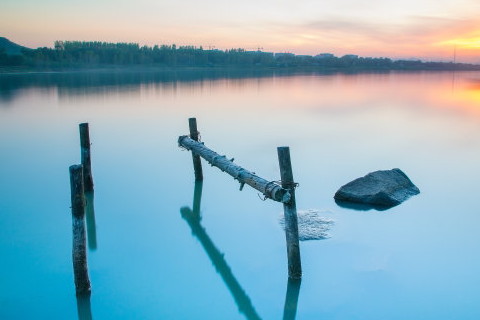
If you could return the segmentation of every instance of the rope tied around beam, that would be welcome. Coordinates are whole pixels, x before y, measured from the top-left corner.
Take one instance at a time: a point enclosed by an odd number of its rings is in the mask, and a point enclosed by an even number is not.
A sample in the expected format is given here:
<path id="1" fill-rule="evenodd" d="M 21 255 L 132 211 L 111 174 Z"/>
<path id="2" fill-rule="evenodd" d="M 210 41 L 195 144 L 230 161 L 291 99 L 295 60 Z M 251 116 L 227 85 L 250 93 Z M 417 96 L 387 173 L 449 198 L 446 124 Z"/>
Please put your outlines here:
<path id="1" fill-rule="evenodd" d="M 272 181 L 283 187 L 287 189 L 295 189 L 301 185 L 297 182 L 283 182 L 280 180 L 276 180 L 278 181 Z"/>

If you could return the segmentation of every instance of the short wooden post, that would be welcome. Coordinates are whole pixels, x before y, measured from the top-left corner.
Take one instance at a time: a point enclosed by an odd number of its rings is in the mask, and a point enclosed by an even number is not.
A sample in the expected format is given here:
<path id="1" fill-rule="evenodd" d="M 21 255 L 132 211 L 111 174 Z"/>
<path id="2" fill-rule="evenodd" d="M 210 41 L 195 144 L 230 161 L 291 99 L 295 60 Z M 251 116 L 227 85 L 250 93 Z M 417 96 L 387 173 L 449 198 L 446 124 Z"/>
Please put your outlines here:
<path id="1" fill-rule="evenodd" d="M 84 180 L 84 191 L 93 191 L 93 180 L 91 166 L 90 142 L 89 131 L 89 127 L 88 123 L 80 123 L 79 126 L 80 133 L 81 155 L 81 162 L 84 170 L 83 174 Z"/>
<path id="2" fill-rule="evenodd" d="M 194 168 L 195 176 L 195 180 L 199 181 L 203 180 L 203 175 L 201 161 L 200 156 L 196 154 L 192 151 L 193 164 Z M 199 141 L 199 137 L 198 133 L 197 126 L 196 118 L 189 118 L 189 123 L 190 137 L 192 140 Z"/>
<path id="3" fill-rule="evenodd" d="M 287 246 L 288 266 L 288 273 L 290 278 L 295 279 L 300 279 L 302 275 L 300 252 L 299 244 L 298 227 L 295 194 L 295 189 L 296 185 L 293 178 L 289 147 L 277 147 L 281 177 L 282 187 L 290 191 L 291 197 L 290 202 L 284 203 L 285 229 Z"/>
<path id="4" fill-rule="evenodd" d="M 73 165 L 69 167 L 70 174 L 71 196 L 72 219 L 73 235 L 73 244 L 72 255 L 74 274 L 74 279 L 77 295 L 81 295 L 90 294 L 91 289 L 88 271 L 86 245 L 85 218 L 85 199 L 83 181 L 83 169 L 82 165 Z"/>

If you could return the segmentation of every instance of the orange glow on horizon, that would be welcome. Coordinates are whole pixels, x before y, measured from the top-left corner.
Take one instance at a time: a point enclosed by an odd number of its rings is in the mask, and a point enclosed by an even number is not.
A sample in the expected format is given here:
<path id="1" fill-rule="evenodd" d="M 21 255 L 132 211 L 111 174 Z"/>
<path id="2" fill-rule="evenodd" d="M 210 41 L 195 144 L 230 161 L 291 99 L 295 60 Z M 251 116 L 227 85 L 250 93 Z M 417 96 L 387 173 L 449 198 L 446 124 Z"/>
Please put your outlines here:
<path id="1" fill-rule="evenodd" d="M 480 49 L 480 36 L 476 36 L 478 37 L 468 38 L 461 38 L 453 39 L 441 42 L 440 41 L 440 45 L 452 45 L 467 49 Z"/>

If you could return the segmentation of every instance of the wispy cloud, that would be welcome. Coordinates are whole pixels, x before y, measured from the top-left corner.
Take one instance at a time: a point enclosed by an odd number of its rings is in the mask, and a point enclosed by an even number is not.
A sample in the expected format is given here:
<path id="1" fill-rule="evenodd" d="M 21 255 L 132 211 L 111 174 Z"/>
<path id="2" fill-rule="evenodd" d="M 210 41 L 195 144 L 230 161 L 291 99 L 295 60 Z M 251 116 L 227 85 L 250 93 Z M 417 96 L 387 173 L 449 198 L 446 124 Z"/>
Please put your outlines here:
<path id="1" fill-rule="evenodd" d="M 280 35 L 268 43 L 274 47 L 281 45 L 290 45 L 292 50 L 301 50 L 306 53 L 314 53 L 320 51 L 330 50 L 340 53 L 359 53 L 365 55 L 403 57 L 417 57 L 427 59 L 450 59 L 452 46 L 448 40 L 455 39 L 475 39 L 473 35 L 479 32 L 479 19 L 475 18 L 458 19 L 432 16 L 411 16 L 402 22 L 382 23 L 370 20 L 352 19 L 347 19 L 343 17 L 330 17 L 322 19 L 308 21 L 304 23 L 281 23 L 271 24 L 265 32 Z M 475 59 L 474 52 L 464 52 L 464 58 L 468 60 Z M 480 60 L 480 50 L 477 54 L 477 60 Z"/>

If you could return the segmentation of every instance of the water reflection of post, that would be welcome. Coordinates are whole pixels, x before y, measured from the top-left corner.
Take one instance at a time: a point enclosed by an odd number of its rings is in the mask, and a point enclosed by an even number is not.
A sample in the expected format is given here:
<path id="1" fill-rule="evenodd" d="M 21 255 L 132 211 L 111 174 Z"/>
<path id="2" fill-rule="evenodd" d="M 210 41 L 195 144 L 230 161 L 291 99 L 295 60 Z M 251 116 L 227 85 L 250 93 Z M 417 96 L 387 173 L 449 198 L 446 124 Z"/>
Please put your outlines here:
<path id="1" fill-rule="evenodd" d="M 90 295 L 86 295 L 77 295 L 77 308 L 78 320 L 93 320 L 92 316 L 90 299 Z"/>
<path id="2" fill-rule="evenodd" d="M 297 308 L 300 289 L 301 283 L 301 279 L 295 279 L 289 278 L 288 281 L 287 289 L 284 308 L 283 320 L 294 320 L 296 317 Z"/>
<path id="3" fill-rule="evenodd" d="M 91 251 L 93 251 L 97 249 L 96 226 L 95 218 L 94 201 L 94 190 L 85 193 L 86 204 L 85 211 L 87 228 L 88 246 Z"/>
<path id="4" fill-rule="evenodd" d="M 239 309 L 240 313 L 244 314 L 247 319 L 261 319 L 254 308 L 250 299 L 236 279 L 226 261 L 222 253 L 217 249 L 205 230 L 200 223 L 201 218 L 200 213 L 200 206 L 202 190 L 202 182 L 198 180 L 195 184 L 193 210 L 187 207 L 180 208 L 182 218 L 186 220 L 190 227 L 194 236 L 199 240 L 210 259 L 216 270 L 221 276 L 226 285 L 230 291 Z"/>

